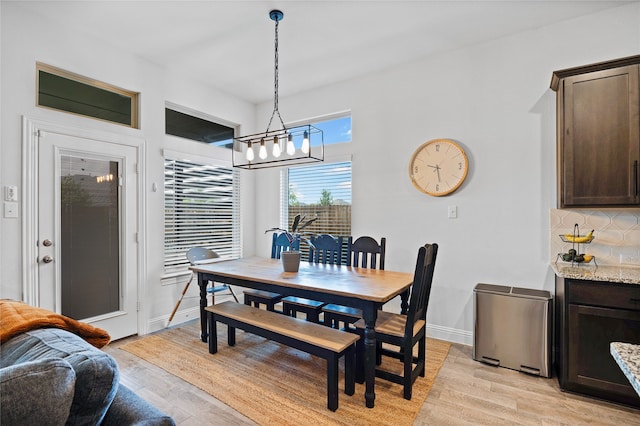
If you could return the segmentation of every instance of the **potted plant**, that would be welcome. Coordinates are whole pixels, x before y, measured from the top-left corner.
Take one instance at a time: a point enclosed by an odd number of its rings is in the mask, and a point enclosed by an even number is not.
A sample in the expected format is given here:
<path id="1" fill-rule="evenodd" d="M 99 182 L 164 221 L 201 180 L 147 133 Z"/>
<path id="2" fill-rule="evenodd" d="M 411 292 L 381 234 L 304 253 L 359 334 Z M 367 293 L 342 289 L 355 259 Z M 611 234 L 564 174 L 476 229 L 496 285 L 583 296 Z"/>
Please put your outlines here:
<path id="1" fill-rule="evenodd" d="M 278 227 L 268 229 L 264 232 L 283 232 L 289 242 L 289 251 L 282 250 L 281 256 L 284 272 L 298 272 L 299 268 L 301 254 L 299 250 L 294 249 L 296 241 L 298 247 L 301 240 L 305 240 L 310 246 L 314 246 L 307 238 L 302 236 L 301 231 L 318 219 L 317 217 L 305 221 L 306 216 L 301 217 L 299 213 L 295 217 L 290 230 L 283 229 Z"/>

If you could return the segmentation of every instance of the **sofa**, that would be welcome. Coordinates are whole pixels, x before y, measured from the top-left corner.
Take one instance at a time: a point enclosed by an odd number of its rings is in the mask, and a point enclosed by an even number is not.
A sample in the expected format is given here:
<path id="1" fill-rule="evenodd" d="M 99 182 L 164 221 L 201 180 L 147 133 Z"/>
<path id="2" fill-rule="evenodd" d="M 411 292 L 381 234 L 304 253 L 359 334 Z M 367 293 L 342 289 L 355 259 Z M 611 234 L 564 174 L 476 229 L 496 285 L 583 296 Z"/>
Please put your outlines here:
<path id="1" fill-rule="evenodd" d="M 15 302 L 2 300 L 0 304 L 1 331 L 0 336 L 0 422 L 3 426 L 16 425 L 126 425 L 153 426 L 176 425 L 172 418 L 164 414 L 119 381 L 119 368 L 114 358 L 89 342 L 93 340 L 105 341 L 104 331 L 63 317 L 61 321 L 74 326 L 59 326 L 60 316 L 48 311 L 44 312 L 47 321 L 37 320 L 38 325 L 33 326 L 33 311 L 41 319 L 43 310 Z M 16 311 L 22 312 L 14 319 Z M 25 328 L 24 323 L 32 324 Z"/>

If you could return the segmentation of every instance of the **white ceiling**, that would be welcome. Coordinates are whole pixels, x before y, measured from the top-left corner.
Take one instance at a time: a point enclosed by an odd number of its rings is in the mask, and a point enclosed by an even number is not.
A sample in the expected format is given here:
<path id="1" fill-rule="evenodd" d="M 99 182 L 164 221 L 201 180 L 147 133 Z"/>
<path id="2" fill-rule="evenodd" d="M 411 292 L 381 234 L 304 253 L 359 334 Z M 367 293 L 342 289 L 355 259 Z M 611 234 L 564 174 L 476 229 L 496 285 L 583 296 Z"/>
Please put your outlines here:
<path id="1" fill-rule="evenodd" d="M 284 96 L 359 76 L 437 53 L 482 42 L 629 3 L 625 1 L 524 1 L 520 0 L 502 1 L 356 0 L 328 1 L 279 0 L 137 1 L 23 1 L 19 4 L 80 33 L 96 37 L 172 70 L 254 103 L 272 100 L 274 91 L 274 23 L 268 16 L 270 9 L 281 9 L 285 18 L 279 23 L 279 95 Z"/>

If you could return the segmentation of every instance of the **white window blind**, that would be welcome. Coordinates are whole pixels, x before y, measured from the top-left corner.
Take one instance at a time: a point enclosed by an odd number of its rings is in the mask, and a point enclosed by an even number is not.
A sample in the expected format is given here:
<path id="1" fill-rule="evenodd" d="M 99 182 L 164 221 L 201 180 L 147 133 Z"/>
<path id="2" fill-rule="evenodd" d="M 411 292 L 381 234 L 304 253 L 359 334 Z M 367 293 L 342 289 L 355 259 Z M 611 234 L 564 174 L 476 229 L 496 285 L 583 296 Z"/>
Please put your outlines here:
<path id="1" fill-rule="evenodd" d="M 343 236 L 345 247 L 347 239 L 351 234 L 351 190 L 352 183 L 351 162 L 339 162 L 337 163 L 323 163 L 318 165 L 290 168 L 283 173 L 281 181 L 281 198 L 282 202 L 281 215 L 281 227 L 289 229 L 295 216 L 299 214 L 309 219 L 317 216 L 318 220 L 304 230 L 312 234 L 329 234 L 335 237 Z M 306 258 L 308 246 L 304 241 L 301 245 L 302 257 Z"/>
<path id="2" fill-rule="evenodd" d="M 192 247 L 205 247 L 215 251 L 224 259 L 239 259 L 241 250 L 239 221 L 239 174 L 229 166 L 202 164 L 193 161 L 165 156 L 165 257 L 165 272 L 173 272 L 184 269 L 188 264 L 185 253 Z"/>

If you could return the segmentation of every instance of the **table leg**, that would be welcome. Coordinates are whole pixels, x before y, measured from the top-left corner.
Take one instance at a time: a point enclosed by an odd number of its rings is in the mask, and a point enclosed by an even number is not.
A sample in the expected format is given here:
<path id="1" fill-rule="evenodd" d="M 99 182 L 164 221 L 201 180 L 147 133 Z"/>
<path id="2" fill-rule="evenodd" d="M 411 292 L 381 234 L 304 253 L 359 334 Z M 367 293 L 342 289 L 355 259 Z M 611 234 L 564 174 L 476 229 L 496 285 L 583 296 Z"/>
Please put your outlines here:
<path id="1" fill-rule="evenodd" d="M 365 322 L 364 341 L 364 364 L 365 382 L 366 386 L 365 391 L 365 397 L 366 407 L 370 408 L 374 408 L 375 392 L 375 380 L 376 358 L 376 338 L 375 327 L 377 312 L 376 306 L 372 306 L 363 310 L 363 317 Z"/>
<path id="2" fill-rule="evenodd" d="M 202 342 L 207 342 L 208 335 L 207 328 L 207 317 L 205 309 L 207 306 L 207 288 L 208 280 L 203 279 L 203 274 L 199 272 L 197 275 L 198 280 L 198 284 L 200 291 L 200 311 L 201 333 L 201 338 Z"/>

